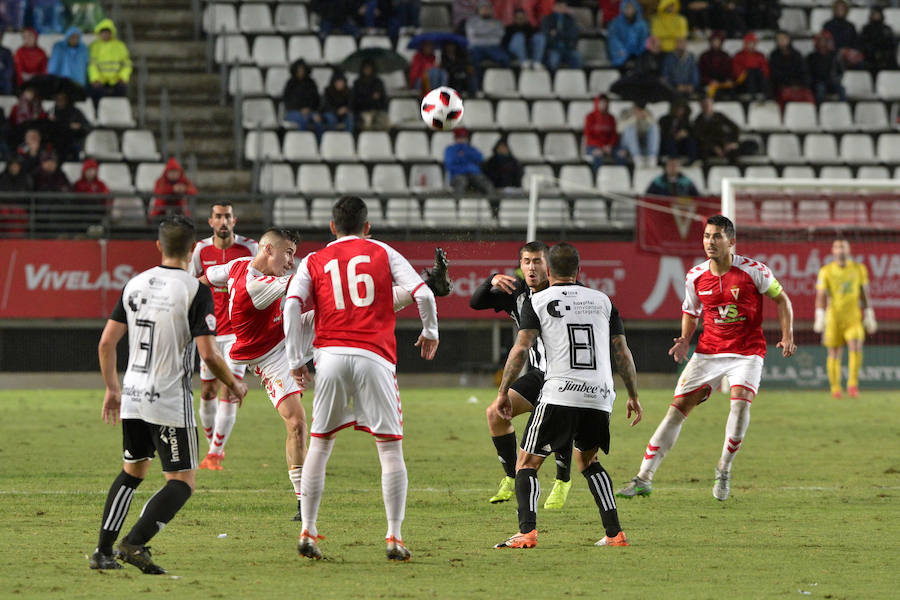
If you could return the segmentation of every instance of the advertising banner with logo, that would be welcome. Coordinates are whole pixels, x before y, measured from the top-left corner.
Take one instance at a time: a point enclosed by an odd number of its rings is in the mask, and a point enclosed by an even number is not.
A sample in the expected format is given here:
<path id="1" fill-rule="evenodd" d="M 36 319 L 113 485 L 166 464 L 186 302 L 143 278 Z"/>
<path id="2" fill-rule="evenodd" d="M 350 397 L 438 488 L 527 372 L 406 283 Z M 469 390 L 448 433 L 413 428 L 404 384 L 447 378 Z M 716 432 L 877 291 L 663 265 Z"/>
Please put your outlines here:
<path id="1" fill-rule="evenodd" d="M 638 223 L 636 229 L 640 250 L 661 254 L 687 256 L 696 255 L 705 226 L 705 218 L 721 212 L 721 202 L 719 198 L 695 198 L 687 197 L 667 198 L 655 196 L 641 198 L 637 214 Z"/>

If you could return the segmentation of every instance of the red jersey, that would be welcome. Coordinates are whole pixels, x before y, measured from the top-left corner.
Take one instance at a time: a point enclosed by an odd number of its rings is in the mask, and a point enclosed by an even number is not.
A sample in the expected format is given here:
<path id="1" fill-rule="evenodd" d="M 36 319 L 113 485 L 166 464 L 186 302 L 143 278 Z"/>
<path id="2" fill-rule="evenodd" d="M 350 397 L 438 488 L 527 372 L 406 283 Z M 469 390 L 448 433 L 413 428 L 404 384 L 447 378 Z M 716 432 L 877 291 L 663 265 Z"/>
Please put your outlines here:
<path id="1" fill-rule="evenodd" d="M 410 292 L 419 305 L 424 336 L 434 339 L 438 338 L 436 311 L 433 294 L 406 259 L 391 247 L 378 241 L 351 236 L 346 236 L 331 243 L 320 251 L 308 255 L 301 264 L 287 294 L 288 299 L 295 298 L 302 304 L 302 312 L 315 309 L 315 348 L 326 348 L 337 353 L 374 355 L 394 366 L 396 362 L 395 318 L 392 287 L 394 283 Z"/>
<path id="2" fill-rule="evenodd" d="M 216 265 L 207 269 L 206 276 L 212 285 L 220 288 L 227 285 L 229 296 L 229 315 L 235 341 L 230 351 L 230 358 L 237 363 L 251 363 L 263 357 L 281 344 L 284 339 L 281 300 L 285 293 L 292 276 L 277 277 L 265 275 L 250 266 L 251 258 L 246 257 L 234 260 L 224 265 Z"/>
<path id="3" fill-rule="evenodd" d="M 686 274 L 686 291 L 682 311 L 695 317 L 703 316 L 703 330 L 699 338 L 696 353 L 707 355 L 758 356 L 765 357 L 766 345 L 762 330 L 762 294 L 775 298 L 783 289 L 765 264 L 740 255 L 734 255 L 731 269 L 719 277 L 710 271 L 710 259 L 694 267 Z"/>
<path id="4" fill-rule="evenodd" d="M 254 240 L 238 235 L 234 235 L 234 242 L 230 247 L 223 249 L 217 248 L 214 243 L 214 235 L 197 242 L 192 255 L 189 272 L 196 277 L 206 274 L 206 270 L 211 266 L 226 264 L 238 258 L 255 256 L 259 246 Z M 215 313 L 217 324 L 217 339 L 226 335 L 234 335 L 228 311 L 228 288 L 224 285 L 212 288 L 215 307 Z"/>

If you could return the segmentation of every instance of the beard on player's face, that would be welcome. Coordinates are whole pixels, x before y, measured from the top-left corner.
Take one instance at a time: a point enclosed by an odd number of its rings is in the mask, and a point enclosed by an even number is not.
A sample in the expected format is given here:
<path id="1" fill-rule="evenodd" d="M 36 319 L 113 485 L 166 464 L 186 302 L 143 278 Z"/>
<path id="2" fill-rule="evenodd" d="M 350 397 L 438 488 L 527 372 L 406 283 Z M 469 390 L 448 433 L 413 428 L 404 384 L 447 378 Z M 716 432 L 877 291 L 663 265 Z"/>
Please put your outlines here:
<path id="1" fill-rule="evenodd" d="M 218 238 L 224 239 L 229 239 L 232 235 L 232 230 L 228 226 L 224 225 L 215 231 Z"/>

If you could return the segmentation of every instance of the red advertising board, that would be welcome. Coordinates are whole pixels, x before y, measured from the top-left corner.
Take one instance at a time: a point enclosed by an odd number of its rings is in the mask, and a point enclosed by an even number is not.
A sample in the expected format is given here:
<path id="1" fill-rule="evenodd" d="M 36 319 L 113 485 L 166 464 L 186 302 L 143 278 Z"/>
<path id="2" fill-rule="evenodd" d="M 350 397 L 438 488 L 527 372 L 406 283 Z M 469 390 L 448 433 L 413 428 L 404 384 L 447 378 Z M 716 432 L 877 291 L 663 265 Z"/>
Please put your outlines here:
<path id="1" fill-rule="evenodd" d="M 0 318 L 105 318 L 111 311 L 125 282 L 134 274 L 158 263 L 158 253 L 152 241 L 26 241 L 0 241 Z M 685 271 L 703 259 L 700 253 L 687 257 L 642 252 L 634 242 L 578 242 L 582 263 L 581 281 L 610 295 L 625 320 L 679 319 Z M 451 319 L 489 319 L 497 316 L 491 311 L 473 311 L 467 303 L 475 288 L 493 272 L 512 272 L 517 268 L 518 242 L 392 242 L 417 270 L 431 266 L 435 244 L 443 247 L 450 258 L 454 289 L 450 297 L 439 299 L 439 316 Z M 739 251 L 766 263 L 792 296 L 797 319 L 812 320 L 816 276 L 829 252 L 829 244 L 816 245 L 801 243 L 740 244 Z M 900 243 L 855 244 L 854 255 L 868 266 L 874 307 L 881 319 L 900 320 Z M 301 243 L 299 255 L 321 248 L 321 243 Z M 415 308 L 407 308 L 401 316 L 415 319 Z M 768 318 L 774 318 L 774 303 L 769 303 Z M 699 238 L 695 247 L 701 251 Z"/>
<path id="2" fill-rule="evenodd" d="M 638 236 L 638 244 L 641 250 L 662 254 L 691 257 L 697 254 L 698 240 L 702 239 L 706 218 L 721 212 L 721 202 L 719 198 L 663 197 L 642 197 L 638 206 L 636 231 Z"/>

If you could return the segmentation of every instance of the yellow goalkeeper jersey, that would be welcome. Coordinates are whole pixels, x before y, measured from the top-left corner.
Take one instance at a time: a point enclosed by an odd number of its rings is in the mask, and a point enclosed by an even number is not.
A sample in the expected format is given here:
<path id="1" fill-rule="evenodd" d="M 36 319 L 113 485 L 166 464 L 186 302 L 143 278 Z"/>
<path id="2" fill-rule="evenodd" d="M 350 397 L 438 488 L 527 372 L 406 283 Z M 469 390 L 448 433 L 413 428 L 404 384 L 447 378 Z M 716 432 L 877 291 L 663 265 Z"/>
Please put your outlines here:
<path id="1" fill-rule="evenodd" d="M 817 290 L 825 290 L 830 298 L 828 309 L 829 315 L 840 315 L 841 319 L 855 318 L 861 318 L 860 301 L 861 287 L 868 284 L 868 273 L 864 264 L 849 260 L 843 268 L 835 262 L 831 262 L 820 269 L 816 286 Z"/>

